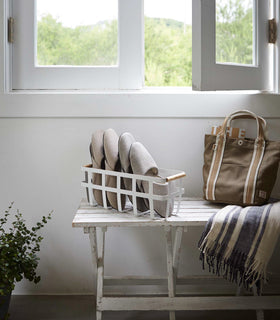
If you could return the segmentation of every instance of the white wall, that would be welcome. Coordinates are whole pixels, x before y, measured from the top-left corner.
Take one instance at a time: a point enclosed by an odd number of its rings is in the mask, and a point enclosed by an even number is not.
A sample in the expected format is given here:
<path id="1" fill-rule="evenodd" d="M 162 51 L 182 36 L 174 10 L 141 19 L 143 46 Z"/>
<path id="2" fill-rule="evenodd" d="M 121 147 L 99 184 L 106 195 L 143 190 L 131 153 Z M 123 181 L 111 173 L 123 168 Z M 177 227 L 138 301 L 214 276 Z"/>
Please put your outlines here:
<path id="1" fill-rule="evenodd" d="M 202 196 L 202 189 L 203 137 L 213 124 L 219 124 L 224 116 L 235 109 L 248 108 L 269 119 L 270 139 L 280 139 L 280 96 L 271 94 L 245 93 L 193 93 L 182 90 L 165 92 L 150 90 L 131 92 L 104 92 L 88 93 L 44 92 L 4 93 L 7 70 L 5 63 L 5 38 L 3 37 L 6 27 L 3 1 L 0 0 L 0 178 L 0 209 L 2 213 L 11 201 L 15 201 L 14 208 L 19 208 L 28 222 L 33 223 L 53 209 L 53 218 L 43 231 L 44 239 L 40 253 L 41 259 L 39 269 L 42 280 L 37 286 L 24 281 L 17 285 L 15 293 L 34 293 L 38 294 L 51 293 L 92 293 L 93 287 L 89 241 L 81 230 L 71 228 L 71 223 L 81 197 L 85 195 L 80 186 L 81 179 L 80 166 L 89 162 L 88 146 L 91 134 L 95 129 L 112 127 L 119 133 L 130 131 L 148 148 L 160 166 L 186 170 L 187 176 L 185 182 L 186 196 Z M 108 231 L 106 264 L 105 271 L 109 274 L 125 274 L 132 273 L 155 274 L 164 273 L 164 256 L 163 235 L 159 232 L 152 232 L 148 228 L 140 232 L 132 229 Z M 184 235 L 184 246 L 180 268 L 182 274 L 201 271 L 196 244 L 202 230 L 194 228 Z M 279 177 L 273 194 L 280 196 L 280 181 Z M 272 265 L 275 270 L 279 269 L 280 260 L 275 258 Z"/>
<path id="2" fill-rule="evenodd" d="M 17 285 L 15 293 L 29 294 L 74 293 L 88 293 L 93 291 L 93 278 L 88 237 L 79 229 L 72 229 L 71 223 L 80 200 L 85 194 L 80 186 L 81 179 L 80 166 L 89 162 L 88 146 L 92 132 L 98 129 L 112 127 L 119 133 L 129 131 L 150 150 L 159 166 L 185 170 L 187 174 L 185 186 L 187 196 L 202 196 L 203 137 L 213 124 L 219 124 L 227 113 L 245 106 L 268 118 L 271 139 L 280 139 L 280 97 L 274 95 L 233 93 L 229 94 L 208 93 L 202 94 L 170 95 L 161 98 L 155 94 L 149 96 L 144 94 L 124 94 L 72 94 L 4 94 L 0 96 L 0 208 L 2 213 L 11 201 L 15 201 L 14 207 L 20 209 L 28 222 L 33 223 L 53 209 L 53 218 L 43 231 L 44 239 L 40 254 L 41 258 L 39 272 L 43 278 L 37 286 L 24 281 Z M 160 231 L 154 232 L 148 228 L 140 231 L 129 229 L 109 230 L 108 235 L 105 273 L 112 275 L 129 274 L 164 274 L 164 238 Z M 201 269 L 196 246 L 202 229 L 194 228 L 184 235 L 184 244 L 180 269 L 180 274 L 200 273 Z M 280 197 L 280 181 L 279 176 L 273 194 Z M 272 269 L 279 269 L 280 259 L 274 258 Z M 250 135 L 254 135 L 254 127 L 248 130 Z"/>

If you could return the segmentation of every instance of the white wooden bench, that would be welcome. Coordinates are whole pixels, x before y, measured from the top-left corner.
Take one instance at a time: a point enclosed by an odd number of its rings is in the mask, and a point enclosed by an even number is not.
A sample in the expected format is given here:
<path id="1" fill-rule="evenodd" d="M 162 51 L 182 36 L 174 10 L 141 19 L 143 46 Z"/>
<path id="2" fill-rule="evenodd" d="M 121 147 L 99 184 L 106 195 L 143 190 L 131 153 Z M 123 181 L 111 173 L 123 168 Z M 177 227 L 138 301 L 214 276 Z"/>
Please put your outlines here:
<path id="1" fill-rule="evenodd" d="M 144 216 L 136 216 L 131 213 L 119 212 L 113 210 L 90 206 L 86 200 L 82 200 L 73 221 L 73 227 L 78 227 L 83 228 L 85 234 L 89 234 L 93 262 L 97 269 L 96 312 L 96 319 L 101 320 L 103 311 L 119 311 L 124 310 L 129 311 L 136 310 L 141 311 L 162 310 L 169 311 L 170 320 L 175 320 L 175 310 L 257 310 L 257 320 L 263 319 L 263 309 L 280 309 L 280 296 L 206 296 L 201 296 L 197 297 L 189 296 L 184 297 L 180 296 L 176 296 L 176 286 L 181 244 L 184 229 L 188 227 L 200 226 L 204 226 L 211 215 L 222 207 L 218 205 L 214 205 L 202 200 L 182 200 L 178 215 L 166 218 L 151 219 L 150 215 Z M 118 227 L 158 227 L 163 229 L 165 234 L 167 266 L 167 277 L 164 279 L 153 277 L 124 277 L 120 278 L 104 277 L 104 264 L 105 234 L 108 228 L 115 228 Z M 145 284 L 154 285 L 160 284 L 165 280 L 168 284 L 168 293 L 165 297 L 157 295 L 150 297 L 141 296 L 133 297 L 129 296 L 115 297 L 104 295 L 104 286 L 109 285 L 123 285 L 128 284 L 141 285 Z M 174 244 L 172 240 L 172 229 L 175 233 Z M 97 237 L 97 229 L 100 229 L 100 237 Z M 193 280 L 199 280 L 196 276 Z"/>

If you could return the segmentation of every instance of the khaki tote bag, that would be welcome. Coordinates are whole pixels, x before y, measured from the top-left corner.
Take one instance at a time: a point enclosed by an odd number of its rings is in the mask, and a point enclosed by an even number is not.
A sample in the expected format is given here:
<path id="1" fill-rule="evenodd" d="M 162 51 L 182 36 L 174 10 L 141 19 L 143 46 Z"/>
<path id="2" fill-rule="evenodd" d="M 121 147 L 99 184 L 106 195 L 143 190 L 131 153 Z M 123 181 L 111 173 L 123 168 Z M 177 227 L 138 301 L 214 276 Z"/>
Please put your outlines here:
<path id="1" fill-rule="evenodd" d="M 251 205 L 260 205 L 264 204 L 268 201 L 277 176 L 278 165 L 280 158 L 280 142 L 272 141 L 268 141 L 265 136 L 266 122 L 263 118 L 256 116 L 252 111 L 242 110 L 233 113 L 226 117 L 217 136 L 213 135 L 205 135 L 205 144 L 203 174 L 204 184 L 204 198 L 209 201 L 222 203 L 233 204 L 244 206 Z M 241 139 L 227 138 L 226 133 L 227 127 L 229 127 L 233 119 L 242 119 L 254 119 L 257 124 L 257 137 L 255 140 L 251 139 Z"/>

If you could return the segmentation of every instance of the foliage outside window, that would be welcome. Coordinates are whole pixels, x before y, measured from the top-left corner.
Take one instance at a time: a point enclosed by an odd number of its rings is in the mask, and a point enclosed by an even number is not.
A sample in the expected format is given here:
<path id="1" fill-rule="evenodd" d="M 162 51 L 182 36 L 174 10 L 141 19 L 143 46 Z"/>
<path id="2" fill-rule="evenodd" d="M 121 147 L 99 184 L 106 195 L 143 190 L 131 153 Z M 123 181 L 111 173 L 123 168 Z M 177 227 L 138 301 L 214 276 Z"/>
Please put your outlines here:
<path id="1" fill-rule="evenodd" d="M 252 1 L 246 0 L 232 0 L 226 1 L 220 0 L 216 2 L 216 61 L 222 63 L 253 64 L 253 16 Z"/>
<path id="2" fill-rule="evenodd" d="M 104 22 L 91 26 L 78 26 L 74 28 L 66 27 L 60 22 L 49 14 L 41 19 L 38 23 L 37 48 L 37 61 L 38 65 L 64 65 L 83 66 L 116 65 L 117 63 L 117 32 L 118 28 L 116 20 L 109 22 Z"/>
<path id="3" fill-rule="evenodd" d="M 42 65 L 74 65 L 78 66 L 103 65 L 117 65 L 116 47 L 117 21 L 109 21 L 87 26 L 79 26 L 72 28 L 63 26 L 57 19 L 48 14 L 38 21 L 37 56 L 37 64 Z M 176 20 L 145 17 L 145 86 L 192 86 L 192 27 Z M 252 8 L 243 5 L 241 0 L 230 0 L 229 2 L 221 1 L 217 4 L 216 13 L 216 45 L 217 51 L 216 62 L 230 62 L 246 64 L 252 64 L 253 38 Z"/>

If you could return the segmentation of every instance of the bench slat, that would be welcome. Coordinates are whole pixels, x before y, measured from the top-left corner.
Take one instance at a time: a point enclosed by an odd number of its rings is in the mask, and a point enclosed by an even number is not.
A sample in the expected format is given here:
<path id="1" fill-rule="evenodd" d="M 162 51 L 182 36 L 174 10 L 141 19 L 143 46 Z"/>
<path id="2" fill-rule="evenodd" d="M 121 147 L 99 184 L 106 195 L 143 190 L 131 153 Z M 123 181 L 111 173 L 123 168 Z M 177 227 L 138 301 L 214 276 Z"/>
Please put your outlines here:
<path id="1" fill-rule="evenodd" d="M 160 217 L 152 220 L 149 214 L 136 216 L 131 212 L 119 212 L 113 209 L 105 209 L 99 206 L 95 207 L 89 206 L 86 200 L 83 199 L 74 218 L 72 225 L 74 227 L 81 227 L 86 228 L 108 226 L 106 227 L 115 226 L 123 227 L 134 226 L 204 226 L 207 221 L 208 221 L 209 217 L 224 206 L 209 203 L 204 200 L 190 200 L 186 199 L 181 201 L 180 209 L 178 215 L 173 215 L 166 220 Z M 175 203 L 174 213 L 176 211 L 177 203 Z"/>

